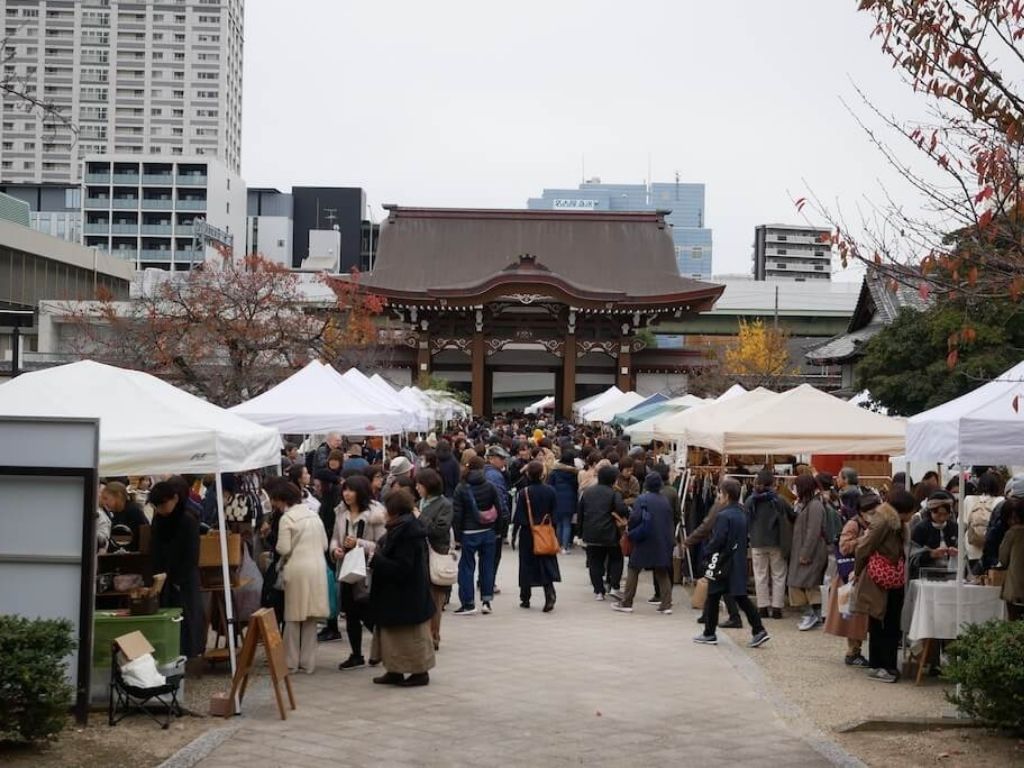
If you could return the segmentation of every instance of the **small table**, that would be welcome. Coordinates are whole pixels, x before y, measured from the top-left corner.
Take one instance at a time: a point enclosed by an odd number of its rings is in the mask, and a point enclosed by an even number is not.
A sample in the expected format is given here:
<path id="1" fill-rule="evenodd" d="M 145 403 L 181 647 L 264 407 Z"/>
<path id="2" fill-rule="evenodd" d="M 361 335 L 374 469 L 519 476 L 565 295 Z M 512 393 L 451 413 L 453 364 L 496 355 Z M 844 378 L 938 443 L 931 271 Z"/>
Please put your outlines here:
<path id="1" fill-rule="evenodd" d="M 909 583 L 903 613 L 903 623 L 907 638 L 911 642 L 923 640 L 925 645 L 918 668 L 916 683 L 920 684 L 923 668 L 931 648 L 932 639 L 956 639 L 960 633 L 957 624 L 957 589 L 954 581 L 929 581 L 917 579 Z M 998 618 L 1005 618 L 1005 605 L 1000 596 L 1001 588 L 964 583 L 960 618 L 961 624 L 977 624 Z"/>

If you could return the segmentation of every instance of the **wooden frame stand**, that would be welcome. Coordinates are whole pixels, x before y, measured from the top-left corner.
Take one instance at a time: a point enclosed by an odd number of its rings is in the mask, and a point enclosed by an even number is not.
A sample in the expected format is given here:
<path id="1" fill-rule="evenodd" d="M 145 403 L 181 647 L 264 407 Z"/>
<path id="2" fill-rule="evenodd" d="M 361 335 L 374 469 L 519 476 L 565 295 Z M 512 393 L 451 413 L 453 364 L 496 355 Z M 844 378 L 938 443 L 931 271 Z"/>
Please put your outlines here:
<path id="1" fill-rule="evenodd" d="M 239 706 L 245 693 L 249 677 L 255 657 L 257 644 L 263 643 L 272 684 L 281 719 L 286 720 L 287 714 L 281 689 L 282 682 L 286 688 L 291 711 L 296 710 L 296 705 L 290 677 L 284 654 L 283 641 L 280 634 L 273 609 L 263 607 L 252 614 L 239 656 L 230 694 L 230 698 L 233 702 L 237 696 Z"/>

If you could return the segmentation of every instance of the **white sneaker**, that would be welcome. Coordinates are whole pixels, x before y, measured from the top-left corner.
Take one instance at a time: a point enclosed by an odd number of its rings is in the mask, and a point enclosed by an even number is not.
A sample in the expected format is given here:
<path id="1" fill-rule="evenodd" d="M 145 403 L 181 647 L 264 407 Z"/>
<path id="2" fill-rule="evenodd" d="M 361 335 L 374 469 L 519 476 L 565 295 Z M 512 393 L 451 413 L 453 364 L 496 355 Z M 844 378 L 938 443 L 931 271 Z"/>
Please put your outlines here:
<path id="1" fill-rule="evenodd" d="M 594 597 L 595 601 L 605 601 L 606 597 L 604 593 L 596 593 Z"/>
<path id="2" fill-rule="evenodd" d="M 672 608 L 664 608 L 664 609 L 659 607 L 656 612 L 661 615 L 671 615 L 673 611 L 672 612 Z"/>
<path id="3" fill-rule="evenodd" d="M 490 601 L 482 601 L 482 608 L 481 612 L 484 614 L 492 614 L 492 609 Z"/>
<path id="4" fill-rule="evenodd" d="M 626 613 L 630 613 L 634 612 L 632 607 L 623 606 L 621 603 L 617 602 L 611 606 L 613 610 L 620 612 Z"/>
<path id="5" fill-rule="evenodd" d="M 798 631 L 807 631 L 815 628 L 818 624 L 820 620 L 816 614 L 810 613 L 803 616 L 798 626 Z"/>

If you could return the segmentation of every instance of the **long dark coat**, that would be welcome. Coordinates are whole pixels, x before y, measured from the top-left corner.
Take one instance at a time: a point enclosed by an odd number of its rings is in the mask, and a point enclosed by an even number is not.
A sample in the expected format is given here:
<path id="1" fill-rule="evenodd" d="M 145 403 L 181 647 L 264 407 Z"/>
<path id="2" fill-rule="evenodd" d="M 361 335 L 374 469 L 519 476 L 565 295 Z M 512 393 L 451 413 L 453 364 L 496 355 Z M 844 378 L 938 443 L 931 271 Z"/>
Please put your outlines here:
<path id="1" fill-rule="evenodd" d="M 526 493 L 528 494 L 534 523 L 539 525 L 546 515 L 554 523 L 554 513 L 556 505 L 556 493 L 552 488 L 541 483 L 533 483 L 518 492 L 514 522 L 519 528 L 519 587 L 529 587 L 542 586 L 561 581 L 557 556 L 534 556 L 533 551 L 533 538 L 529 523 Z"/>
<path id="2" fill-rule="evenodd" d="M 716 552 L 729 559 L 729 577 L 726 583 L 720 584 L 713 581 L 708 593 L 717 594 L 728 594 L 738 597 L 747 595 L 747 521 L 745 513 L 739 505 L 734 503 L 719 510 L 715 519 L 713 531 L 705 550 L 705 562 Z"/>
<path id="3" fill-rule="evenodd" d="M 557 464 L 550 473 L 548 480 L 549 485 L 554 489 L 556 496 L 556 502 L 553 522 L 562 522 L 570 520 L 576 514 L 579 493 L 578 488 L 578 472 L 575 467 L 571 467 L 563 464 Z"/>
<path id="4" fill-rule="evenodd" d="M 671 508 L 667 499 L 660 493 L 645 492 L 637 499 L 627 525 L 629 536 L 633 543 L 633 551 L 629 558 L 629 567 L 639 569 L 671 567 L 674 542 L 674 527 Z M 649 517 L 648 524 L 644 525 L 643 520 L 645 514 Z M 646 529 L 646 536 L 641 532 Z"/>
<path id="5" fill-rule="evenodd" d="M 183 614 L 180 637 L 180 653 L 188 658 L 199 656 L 205 651 L 205 621 L 200 589 L 199 566 L 199 521 L 186 507 L 182 500 L 169 516 L 154 515 L 151 532 L 151 560 L 154 574 L 167 573 L 167 579 L 160 597 L 160 604 L 164 607 L 181 607 Z"/>
<path id="6" fill-rule="evenodd" d="M 371 570 L 370 589 L 371 610 L 376 623 L 383 627 L 418 625 L 430 619 L 435 611 L 430 589 L 427 543 L 427 528 L 413 515 L 408 513 L 389 525 L 385 534 L 380 540 L 369 565 Z"/>

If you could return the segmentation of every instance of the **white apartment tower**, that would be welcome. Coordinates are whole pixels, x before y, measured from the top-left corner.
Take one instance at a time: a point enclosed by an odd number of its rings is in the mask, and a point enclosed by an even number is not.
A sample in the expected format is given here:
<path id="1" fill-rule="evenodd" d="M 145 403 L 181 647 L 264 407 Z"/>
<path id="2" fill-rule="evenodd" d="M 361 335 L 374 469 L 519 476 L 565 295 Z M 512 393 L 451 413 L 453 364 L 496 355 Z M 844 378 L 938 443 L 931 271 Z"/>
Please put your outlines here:
<path id="1" fill-rule="evenodd" d="M 764 224 L 755 227 L 755 235 L 752 272 L 755 281 L 782 279 L 800 281 L 831 280 L 831 230 L 827 228 L 799 225 L 775 224 Z"/>
<path id="2" fill-rule="evenodd" d="M 242 65 L 244 0 L 0 0 L 5 29 L 4 75 L 17 77 L 36 97 L 55 104 L 78 128 L 77 142 L 69 129 L 47 130 L 39 116 L 25 111 L 24 104 L 9 96 L 3 99 L 0 133 L 0 182 L 7 184 L 65 184 L 81 182 L 82 160 L 86 155 L 138 155 L 175 162 L 175 156 L 216 156 L 233 174 L 240 172 Z"/>

